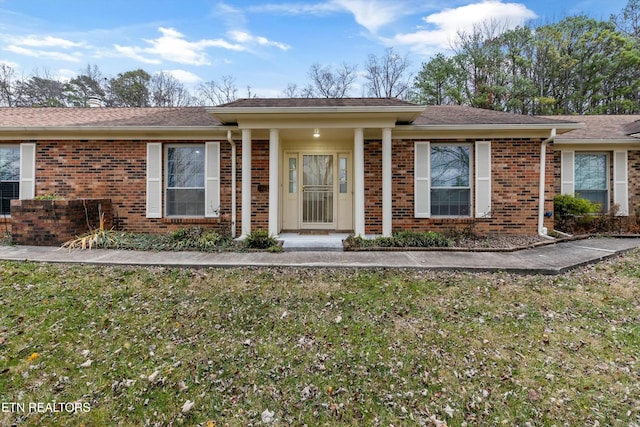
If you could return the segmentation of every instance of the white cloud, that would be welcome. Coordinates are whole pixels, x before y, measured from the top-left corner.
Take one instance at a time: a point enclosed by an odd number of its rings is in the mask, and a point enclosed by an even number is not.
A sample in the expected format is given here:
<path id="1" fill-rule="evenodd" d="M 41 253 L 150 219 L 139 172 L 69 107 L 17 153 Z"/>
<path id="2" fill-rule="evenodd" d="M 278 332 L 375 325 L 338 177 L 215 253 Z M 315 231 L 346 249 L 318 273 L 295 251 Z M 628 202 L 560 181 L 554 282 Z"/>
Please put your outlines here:
<path id="1" fill-rule="evenodd" d="M 484 23 L 497 23 L 505 29 L 512 29 L 538 16 L 521 3 L 504 3 L 500 0 L 485 0 L 480 2 L 456 8 L 447 8 L 440 12 L 429 15 L 422 19 L 429 25 L 430 29 L 423 29 L 410 33 L 397 34 L 392 38 L 384 40 L 391 46 L 409 46 L 413 51 L 428 55 L 444 50 L 450 49 L 459 32 L 464 31 L 468 32 L 472 31 L 474 26 Z"/>
<path id="2" fill-rule="evenodd" d="M 40 36 L 30 35 L 25 37 L 15 38 L 12 39 L 12 43 L 19 46 L 38 47 L 58 48 L 65 49 L 75 48 L 83 46 L 85 44 L 51 36 Z"/>
<path id="3" fill-rule="evenodd" d="M 289 15 L 313 15 L 322 16 L 335 13 L 342 13 L 346 12 L 352 14 L 358 24 L 364 27 L 369 31 L 374 33 L 382 27 L 395 21 L 400 17 L 414 13 L 415 9 L 404 1 L 400 0 L 393 1 L 385 0 L 329 0 L 325 2 L 311 4 L 305 3 L 288 3 L 268 4 L 249 7 L 247 11 L 258 13 L 275 13 Z"/>
<path id="4" fill-rule="evenodd" d="M 204 39 L 194 42 L 186 40 L 185 35 L 174 29 L 161 27 L 157 30 L 162 34 L 156 39 L 143 39 L 148 45 L 144 47 L 115 45 L 116 51 L 125 56 L 145 63 L 156 64 L 166 61 L 197 66 L 210 65 L 210 60 L 206 49 L 217 48 L 235 51 L 250 51 L 253 46 L 272 46 L 284 50 L 289 49 L 287 45 L 269 40 L 263 37 L 255 36 L 243 31 L 232 31 L 228 32 L 229 40 L 223 38 L 213 39 Z"/>
<path id="5" fill-rule="evenodd" d="M 14 45 L 10 45 L 5 47 L 7 51 L 21 55 L 42 58 L 46 58 L 65 61 L 72 62 L 80 62 L 82 59 L 82 55 L 78 54 L 70 54 L 66 53 L 47 50 L 29 49 L 19 46 Z"/>
<path id="6" fill-rule="evenodd" d="M 380 28 L 393 22 L 401 16 L 405 15 L 411 12 L 406 4 L 400 1 L 368 0 L 332 0 L 333 3 L 350 12 L 354 15 L 356 22 L 374 34 Z"/>
<path id="7" fill-rule="evenodd" d="M 242 31 L 235 30 L 229 32 L 229 36 L 235 41 L 243 45 L 252 45 L 269 46 L 273 46 L 278 48 L 282 50 L 286 50 L 290 49 L 290 46 L 283 43 L 268 40 L 267 38 L 259 36 L 254 36 L 249 33 Z"/>
<path id="8" fill-rule="evenodd" d="M 202 80 L 200 77 L 193 73 L 188 71 L 179 69 L 173 70 L 167 70 L 161 71 L 169 74 L 173 77 L 180 82 L 188 85 L 200 83 Z"/>

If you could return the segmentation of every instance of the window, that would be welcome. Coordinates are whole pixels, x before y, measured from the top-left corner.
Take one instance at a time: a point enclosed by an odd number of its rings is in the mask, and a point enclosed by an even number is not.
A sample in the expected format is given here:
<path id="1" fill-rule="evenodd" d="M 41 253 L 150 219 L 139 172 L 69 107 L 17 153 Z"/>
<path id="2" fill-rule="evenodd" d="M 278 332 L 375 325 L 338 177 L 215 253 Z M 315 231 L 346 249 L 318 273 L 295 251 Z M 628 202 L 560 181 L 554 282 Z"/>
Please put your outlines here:
<path id="1" fill-rule="evenodd" d="M 146 218 L 160 218 L 164 216 L 217 218 L 220 214 L 220 142 L 213 141 L 202 144 L 165 144 L 158 142 L 147 143 L 147 159 Z"/>
<path id="2" fill-rule="evenodd" d="M 598 204 L 604 209 L 608 210 L 609 203 L 608 174 L 608 155 L 605 153 L 575 153 L 575 196 L 586 199 Z"/>
<path id="3" fill-rule="evenodd" d="M 20 148 L 17 146 L 0 146 L 0 214 L 5 215 L 10 214 L 10 201 L 19 198 L 20 176 Z"/>
<path id="4" fill-rule="evenodd" d="M 431 143 L 427 141 L 416 141 L 414 147 L 414 176 L 415 218 L 429 218 L 433 216 L 448 216 L 484 218 L 491 218 L 492 200 L 492 146 L 491 141 L 476 141 L 475 144 L 469 143 Z M 472 198 L 472 190 L 476 191 Z"/>
<path id="5" fill-rule="evenodd" d="M 166 216 L 205 216 L 205 180 L 204 170 L 205 166 L 204 145 L 196 146 L 167 146 L 166 151 Z"/>
<path id="6" fill-rule="evenodd" d="M 432 216 L 469 216 L 471 211 L 470 160 L 471 146 L 467 145 L 432 144 L 430 151 L 430 163 L 431 201 L 430 206 Z"/>

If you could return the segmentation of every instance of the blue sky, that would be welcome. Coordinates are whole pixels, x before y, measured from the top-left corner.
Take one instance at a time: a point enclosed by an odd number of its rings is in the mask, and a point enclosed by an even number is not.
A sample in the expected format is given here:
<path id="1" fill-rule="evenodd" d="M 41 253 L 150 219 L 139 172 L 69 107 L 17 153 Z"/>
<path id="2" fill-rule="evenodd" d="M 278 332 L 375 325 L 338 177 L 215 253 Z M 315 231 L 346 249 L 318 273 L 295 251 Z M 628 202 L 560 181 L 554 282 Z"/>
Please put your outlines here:
<path id="1" fill-rule="evenodd" d="M 194 88 L 200 83 L 232 75 L 241 97 L 246 96 L 250 85 L 252 94 L 264 97 L 279 97 L 288 84 L 307 85 L 309 66 L 315 63 L 335 67 L 346 63 L 362 69 L 368 55 L 382 56 L 388 47 L 409 56 L 413 73 L 436 52 L 447 52 L 457 31 L 471 28 L 474 24 L 491 19 L 502 20 L 512 27 L 527 21 L 550 24 L 570 15 L 583 14 L 605 21 L 612 14 L 620 13 L 629 0 L 303 0 L 240 1 L 191 0 L 0 0 L 0 62 L 12 66 L 20 79 L 36 73 L 63 80 L 74 77 L 89 65 L 97 65 L 105 76 L 113 77 L 120 72 L 142 68 L 150 73 L 169 72 L 189 88 Z M 360 79 L 351 96 L 366 96 Z"/>

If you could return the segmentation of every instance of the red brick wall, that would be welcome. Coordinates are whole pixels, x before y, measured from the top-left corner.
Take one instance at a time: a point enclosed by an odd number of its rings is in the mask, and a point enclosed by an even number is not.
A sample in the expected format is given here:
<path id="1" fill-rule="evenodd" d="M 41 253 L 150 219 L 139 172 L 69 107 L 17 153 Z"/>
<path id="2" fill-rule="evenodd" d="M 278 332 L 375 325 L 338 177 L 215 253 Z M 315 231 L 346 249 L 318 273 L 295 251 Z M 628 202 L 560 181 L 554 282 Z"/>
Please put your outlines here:
<path id="1" fill-rule="evenodd" d="M 636 215 L 636 210 L 640 209 L 640 151 L 629 150 L 628 153 L 628 185 L 629 207 L 629 215 Z M 556 194 L 561 194 L 561 165 L 560 150 L 557 149 L 554 160 L 555 164 L 554 168 L 555 176 L 555 190 Z M 610 180 L 609 184 L 610 190 L 610 205 L 613 205 L 613 153 L 611 150 L 609 160 L 609 172 Z"/>
<path id="2" fill-rule="evenodd" d="M 36 195 L 55 194 L 64 198 L 107 198 L 112 200 L 114 224 L 118 229 L 140 232 L 165 232 L 195 225 L 225 231 L 229 230 L 231 215 L 231 146 L 225 141 L 221 141 L 221 217 L 214 219 L 146 219 L 146 141 L 38 141 L 37 146 Z M 473 226 L 476 233 L 535 234 L 537 229 L 540 141 L 524 140 L 493 140 L 492 145 L 493 184 L 492 219 L 414 219 L 414 141 L 394 140 L 392 158 L 393 200 L 393 230 L 438 230 L 447 231 Z M 378 234 L 382 232 L 382 190 L 381 141 L 368 139 L 365 144 L 365 233 Z M 269 158 L 268 141 L 252 141 L 252 229 L 268 229 L 269 173 Z M 240 230 L 241 209 L 241 164 L 242 146 L 238 142 L 236 183 L 237 216 L 236 233 Z M 546 210 L 552 210 L 552 189 L 554 184 L 553 147 L 549 146 L 548 153 Z M 636 201 L 640 200 L 640 183 L 634 187 Z M 203 141 L 177 141 L 173 143 L 203 143 Z M 545 223 L 551 228 L 551 219 Z"/>
<path id="3" fill-rule="evenodd" d="M 393 184 L 393 230 L 439 231 L 448 232 L 468 229 L 480 234 L 532 235 L 537 233 L 539 196 L 540 140 L 492 140 L 492 218 L 486 219 L 462 218 L 414 218 L 414 141 L 393 140 L 392 168 Z M 547 152 L 546 189 L 545 206 L 546 210 L 552 210 L 552 195 L 554 171 L 551 163 L 553 158 L 553 148 L 550 144 Z M 367 232 L 380 232 L 378 227 L 371 224 L 367 213 Z M 551 228 L 551 219 L 544 223 Z M 441 142 L 462 142 L 460 141 L 437 141 Z M 474 169 L 471 176 L 475 176 Z"/>
<path id="4" fill-rule="evenodd" d="M 165 232 L 193 226 L 216 229 L 227 232 L 229 226 L 231 205 L 230 192 L 231 163 L 223 161 L 221 167 L 221 218 L 206 218 L 192 219 L 176 218 L 150 219 L 146 218 L 146 159 L 147 141 L 38 141 L 37 145 L 36 164 L 36 196 L 54 194 L 63 198 L 107 198 L 112 200 L 114 213 L 114 226 L 118 229 L 136 232 Z M 230 146 L 226 141 L 220 143 L 221 159 L 230 159 Z M 177 141 L 172 143 L 202 143 L 205 141 Z"/>
<path id="5" fill-rule="evenodd" d="M 103 215 L 105 229 L 112 229 L 112 220 L 113 214 L 111 201 L 107 199 L 76 199 L 74 200 L 11 200 L 12 228 L 12 241 L 17 244 L 24 245 L 55 246 L 60 245 L 69 240 L 83 234 L 100 226 L 100 215 Z"/>

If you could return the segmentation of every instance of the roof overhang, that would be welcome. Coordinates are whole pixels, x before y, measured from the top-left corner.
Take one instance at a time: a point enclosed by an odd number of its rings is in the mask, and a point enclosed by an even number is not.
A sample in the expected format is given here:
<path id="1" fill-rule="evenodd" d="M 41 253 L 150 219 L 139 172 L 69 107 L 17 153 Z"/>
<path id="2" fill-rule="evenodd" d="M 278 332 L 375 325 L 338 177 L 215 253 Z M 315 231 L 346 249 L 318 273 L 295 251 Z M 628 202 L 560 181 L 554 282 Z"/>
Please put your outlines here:
<path id="1" fill-rule="evenodd" d="M 184 140 L 222 138 L 226 138 L 227 128 L 211 126 L 188 126 L 178 127 L 156 126 L 132 127 L 99 127 L 81 126 L 75 127 L 63 126 L 61 127 L 4 127 L 0 129 L 0 139 L 5 141 L 14 140 L 146 140 Z"/>
<path id="2" fill-rule="evenodd" d="M 213 107 L 207 108 L 207 112 L 225 125 L 237 125 L 240 129 L 277 128 L 319 127 L 324 126 L 351 128 L 358 127 L 393 127 L 398 123 L 407 123 L 413 121 L 424 111 L 425 107 L 416 105 L 401 106 L 340 106 L 308 107 Z"/>
<path id="3" fill-rule="evenodd" d="M 480 138 L 478 137 L 489 138 L 518 137 L 525 138 L 549 138 L 553 130 L 556 129 L 556 134 L 560 135 L 583 127 L 582 123 L 548 123 L 543 124 L 476 124 L 454 125 L 409 125 L 397 126 L 394 130 L 394 136 L 406 138 Z"/>

